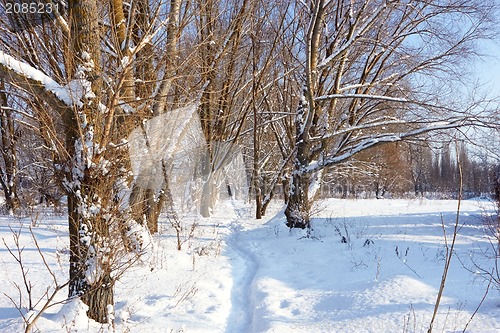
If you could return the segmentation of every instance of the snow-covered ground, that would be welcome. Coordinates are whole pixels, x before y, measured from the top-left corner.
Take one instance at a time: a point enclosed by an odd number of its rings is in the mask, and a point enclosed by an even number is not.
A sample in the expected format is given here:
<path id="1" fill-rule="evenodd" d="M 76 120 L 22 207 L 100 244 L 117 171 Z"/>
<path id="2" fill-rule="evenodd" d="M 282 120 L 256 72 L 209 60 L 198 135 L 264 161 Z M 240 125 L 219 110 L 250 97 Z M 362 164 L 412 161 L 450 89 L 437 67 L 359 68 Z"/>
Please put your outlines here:
<path id="1" fill-rule="evenodd" d="M 457 201 L 411 200 L 341 200 L 331 199 L 317 204 L 311 237 L 306 238 L 304 232 L 286 228 L 280 204 L 271 207 L 266 220 L 254 220 L 252 209 L 240 202 L 228 201 L 221 204 L 212 218 L 187 217 L 183 220 L 182 249 L 178 252 L 176 235 L 166 219 L 147 256 L 128 269 L 116 284 L 114 325 L 99 325 L 86 319 L 84 306 L 76 301 L 50 306 L 35 324 L 39 332 L 301 332 L 427 332 L 437 295 L 446 256 L 442 220 L 450 243 L 455 219 Z M 30 224 L 39 247 L 59 284 L 64 284 L 68 269 L 68 238 L 65 218 L 42 213 L 37 220 L 0 217 L 0 236 L 6 244 L 0 243 L 1 286 L 0 307 L 0 332 L 23 332 L 22 314 L 27 317 L 35 315 L 45 302 L 43 295 L 53 284 L 53 278 L 45 266 L 29 232 Z M 462 202 L 459 234 L 445 289 L 433 332 L 462 332 L 467 325 L 467 332 L 500 332 L 500 293 L 493 285 L 474 317 L 470 320 L 485 295 L 488 283 L 479 273 L 480 269 L 491 270 L 493 266 L 485 251 L 492 251 L 492 246 L 484 228 L 484 214 L 493 214 L 493 205 L 486 201 L 468 200 Z M 19 266 L 7 250 L 6 245 L 15 251 L 13 234 L 20 230 L 23 262 L 34 303 L 40 301 L 33 312 L 19 311 L 14 304 L 28 305 L 28 298 Z M 55 298 L 55 302 L 63 300 L 67 292 L 64 288 Z"/>

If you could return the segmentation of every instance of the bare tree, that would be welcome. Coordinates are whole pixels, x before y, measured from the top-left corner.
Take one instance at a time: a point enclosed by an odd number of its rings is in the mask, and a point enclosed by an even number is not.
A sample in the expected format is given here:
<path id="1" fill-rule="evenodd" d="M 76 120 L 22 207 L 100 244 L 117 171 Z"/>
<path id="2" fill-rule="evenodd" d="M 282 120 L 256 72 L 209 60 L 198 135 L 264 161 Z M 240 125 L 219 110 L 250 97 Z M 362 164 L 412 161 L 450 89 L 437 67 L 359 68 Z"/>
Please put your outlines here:
<path id="1" fill-rule="evenodd" d="M 144 63 L 136 64 L 126 72 L 126 77 L 124 77 L 125 88 L 123 92 L 125 100 L 147 99 L 153 94 L 153 101 L 150 106 L 151 110 L 150 114 L 144 114 L 145 119 L 164 114 L 167 110 L 168 98 L 177 69 L 178 45 L 182 28 L 180 24 L 180 11 L 183 0 L 170 0 L 168 18 L 166 24 L 166 35 L 164 55 L 164 73 L 159 85 L 158 90 L 154 95 L 150 84 L 143 84 L 147 82 L 153 82 L 158 79 L 150 63 L 153 51 L 148 45 L 136 55 L 143 58 Z M 134 183 L 130 199 L 130 204 L 137 220 L 148 226 L 149 230 L 153 233 L 158 232 L 158 219 L 165 200 L 170 197 L 170 189 L 166 181 L 159 192 L 152 189 L 141 189 L 138 184 Z M 141 35 L 146 35 L 151 23 L 151 9 L 146 1 L 140 1 L 137 9 L 139 18 L 133 38 L 137 39 L 136 44 L 140 42 Z M 114 16 L 116 22 L 121 22 L 124 18 L 122 1 L 116 1 L 114 6 L 116 14 Z M 125 42 L 129 37 L 124 23 L 121 27 L 119 43 Z M 143 83 L 136 86 L 134 78 Z M 134 17 L 129 14 L 129 18 Z M 127 80 L 131 83 L 126 84 Z"/>
<path id="2" fill-rule="evenodd" d="M 487 2 L 471 1 L 433 2 L 423 1 L 401 2 L 392 1 L 336 2 L 319 0 L 307 6 L 297 3 L 296 7 L 301 7 L 303 29 L 300 35 L 303 41 L 301 52 L 303 74 L 300 78 L 301 96 L 296 113 L 294 146 L 296 150 L 293 165 L 290 196 L 285 213 L 288 227 L 309 228 L 309 212 L 324 169 L 343 162 L 360 152 L 384 143 L 414 138 L 429 132 L 450 129 L 468 125 L 481 125 L 477 105 L 458 99 L 453 99 L 450 88 L 454 85 L 463 87 L 460 66 L 465 55 L 474 55 L 474 41 L 488 36 L 494 4 Z"/>
<path id="3" fill-rule="evenodd" d="M 17 188 L 18 186 L 18 166 L 16 146 L 16 142 L 17 136 L 16 131 L 16 127 L 14 123 L 14 110 L 9 106 L 7 94 L 5 87 L 5 83 L 3 80 L 0 84 L 0 105 L 1 109 L 0 118 L 1 148 L 1 154 L 3 161 L 3 167 L 0 167 L 0 183 L 4 192 L 6 205 L 6 209 L 11 216 L 19 206 L 19 200 Z"/>
<path id="4" fill-rule="evenodd" d="M 196 28 L 198 62 L 196 66 L 199 72 L 201 87 L 199 92 L 200 100 L 200 105 L 198 110 L 204 135 L 207 145 L 207 153 L 203 163 L 203 191 L 200 211 L 203 216 L 209 216 L 214 205 L 221 186 L 216 180 L 217 171 L 226 165 L 234 151 L 238 149 L 236 145 L 243 131 L 247 116 L 250 114 L 252 102 L 251 93 L 252 82 L 251 37 L 251 22 L 252 15 L 258 7 L 258 1 L 245 0 L 239 1 L 200 0 L 195 2 L 197 10 L 197 17 L 195 23 Z"/>
<path id="5" fill-rule="evenodd" d="M 69 2 L 68 9 L 42 18 L 43 24 L 33 24 L 24 16 L 15 17 L 17 31 L 9 31 L 9 20 L 3 20 L 0 59 L 0 75 L 28 104 L 33 127 L 38 127 L 38 133 L 43 139 L 45 149 L 53 160 L 57 177 L 68 198 L 68 207 L 70 239 L 70 276 L 69 297 L 80 297 L 89 307 L 88 317 L 106 323 L 113 300 L 113 289 L 121 254 L 125 249 L 121 241 L 122 228 L 135 218 L 125 194 L 132 182 L 126 142 L 131 131 L 145 119 L 151 116 L 153 107 L 164 102 L 164 97 L 154 89 L 157 82 L 163 82 L 173 72 L 160 70 L 166 58 L 153 55 L 153 47 L 159 55 L 165 44 L 166 29 L 160 14 L 163 3 L 136 2 L 133 7 L 120 1 L 104 2 L 75 0 Z M 137 55 L 148 55 L 147 60 Z"/>

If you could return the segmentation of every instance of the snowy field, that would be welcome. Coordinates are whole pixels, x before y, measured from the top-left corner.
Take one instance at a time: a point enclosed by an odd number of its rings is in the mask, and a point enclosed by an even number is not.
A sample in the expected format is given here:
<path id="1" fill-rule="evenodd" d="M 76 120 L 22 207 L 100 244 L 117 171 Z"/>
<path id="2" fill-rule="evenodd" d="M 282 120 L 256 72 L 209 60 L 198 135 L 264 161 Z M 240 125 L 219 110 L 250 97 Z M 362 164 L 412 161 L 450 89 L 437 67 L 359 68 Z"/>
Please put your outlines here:
<path id="1" fill-rule="evenodd" d="M 433 311 L 445 262 L 446 250 L 442 222 L 451 243 L 457 201 L 409 200 L 331 200 L 320 202 L 317 206 L 311 238 L 306 238 L 303 231 L 289 231 L 284 224 L 284 217 L 278 204 L 270 208 L 267 220 L 254 220 L 252 209 L 239 202 L 223 202 L 212 218 L 188 217 L 183 218 L 182 249 L 178 252 L 176 235 L 166 218 L 148 253 L 125 272 L 116 284 L 114 324 L 99 325 L 86 319 L 84 306 L 75 301 L 61 304 L 67 292 L 65 287 L 55 297 L 53 303 L 38 319 L 34 331 L 45 332 L 365 332 L 427 332 Z M 37 219 L 0 217 L 0 263 L 2 270 L 0 276 L 0 333 L 24 332 L 22 316 L 33 318 L 46 302 L 45 292 L 52 293 L 54 281 L 63 286 L 68 270 L 68 242 L 66 217 L 40 212 Z M 488 255 L 493 249 L 484 226 L 484 215 L 493 214 L 493 205 L 486 201 L 468 200 L 462 202 L 455 252 L 433 332 L 496 332 L 500 332 L 500 292 L 493 284 L 485 297 L 488 284 L 480 270 L 490 271 L 493 267 Z M 14 233 L 20 233 L 19 239 L 26 276 L 35 310 L 28 313 L 29 299 L 19 265 L 8 251 L 8 245 L 17 256 Z M 29 232 L 30 224 L 39 247 L 54 276 L 47 269 Z M 15 307 L 22 302 L 20 311 Z"/>

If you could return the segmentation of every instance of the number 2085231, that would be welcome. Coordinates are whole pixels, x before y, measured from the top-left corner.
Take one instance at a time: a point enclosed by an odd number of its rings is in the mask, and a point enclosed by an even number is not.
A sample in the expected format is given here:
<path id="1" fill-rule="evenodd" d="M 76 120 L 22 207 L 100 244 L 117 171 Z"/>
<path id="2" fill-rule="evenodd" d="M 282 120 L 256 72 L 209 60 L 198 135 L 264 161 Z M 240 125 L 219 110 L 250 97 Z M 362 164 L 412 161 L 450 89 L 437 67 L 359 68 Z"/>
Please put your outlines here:
<path id="1" fill-rule="evenodd" d="M 59 4 L 51 2 L 41 2 L 32 0 L 30 1 L 14 1 L 5 3 L 5 13 L 9 15 L 30 14 L 50 14 L 59 12 Z"/>

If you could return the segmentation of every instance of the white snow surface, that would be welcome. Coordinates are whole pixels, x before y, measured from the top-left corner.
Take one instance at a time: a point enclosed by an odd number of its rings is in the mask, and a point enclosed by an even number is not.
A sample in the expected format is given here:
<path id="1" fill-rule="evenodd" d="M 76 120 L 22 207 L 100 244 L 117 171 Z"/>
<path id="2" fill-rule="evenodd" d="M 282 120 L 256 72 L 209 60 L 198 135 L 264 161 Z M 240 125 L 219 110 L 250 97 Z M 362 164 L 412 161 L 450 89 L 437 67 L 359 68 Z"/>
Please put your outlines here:
<path id="1" fill-rule="evenodd" d="M 75 101 L 70 92 L 72 87 L 64 87 L 59 84 L 51 78 L 42 72 L 23 62 L 19 61 L 11 56 L 1 51 L 0 52 L 0 64 L 2 64 L 17 74 L 36 81 L 40 82 L 41 86 L 42 84 L 46 90 L 51 92 L 67 105 L 70 106 L 81 103 L 78 99 Z M 73 86 L 74 89 L 74 83 Z"/>
<path id="2" fill-rule="evenodd" d="M 182 217 L 182 250 L 177 251 L 177 236 L 165 217 L 162 221 L 159 234 L 154 237 L 154 251 L 126 271 L 115 285 L 114 324 L 101 325 L 87 319 L 85 306 L 77 299 L 65 304 L 53 304 L 36 322 L 35 331 L 42 332 L 369 332 L 427 332 L 442 275 L 445 250 L 442 225 L 443 220 L 447 234 L 451 236 L 457 202 L 452 200 L 347 200 L 331 199 L 317 203 L 313 225 L 312 238 L 305 238 L 305 231 L 286 229 L 282 203 L 274 202 L 265 220 L 254 220 L 252 208 L 239 201 L 223 201 L 210 219 L 192 215 Z M 483 200 L 467 200 L 462 202 L 460 229 L 448 278 L 433 332 L 462 332 L 484 295 L 488 284 L 477 272 L 474 263 L 485 269 L 492 268 L 483 251 L 491 249 L 491 239 L 484 233 L 483 214 L 493 214 L 493 204 Z M 0 309 L 0 333 L 24 332 L 22 315 L 33 318 L 47 298 L 42 295 L 51 285 L 52 278 L 44 266 L 29 232 L 30 218 L 5 217 L 0 217 L 0 236 L 10 248 L 14 246 L 12 233 L 20 230 L 20 245 L 28 279 L 33 287 L 33 302 L 42 299 L 31 313 L 24 308 L 28 303 L 19 267 L 4 245 L 0 245 L 1 284 Z M 60 284 L 64 283 L 68 272 L 68 241 L 66 217 L 53 215 L 45 210 L 41 210 L 38 223 L 31 228 L 40 248 Z M 467 328 L 467 332 L 500 332 L 500 295 L 498 289 L 492 288 Z M 23 303 L 20 312 L 13 303 L 18 303 L 20 298 L 16 285 L 20 286 Z M 55 301 L 64 301 L 67 292 L 66 288 L 56 296 Z M 347 243 L 340 242 L 343 235 Z"/>

